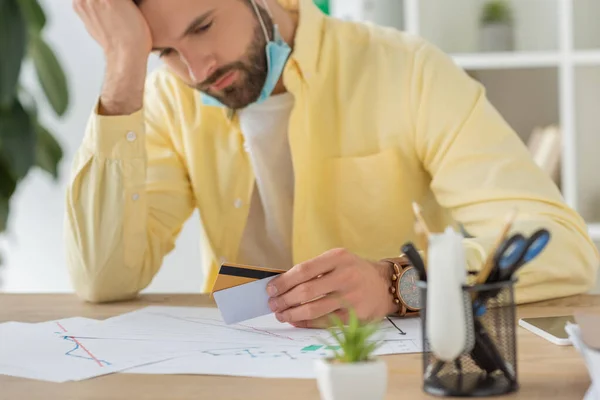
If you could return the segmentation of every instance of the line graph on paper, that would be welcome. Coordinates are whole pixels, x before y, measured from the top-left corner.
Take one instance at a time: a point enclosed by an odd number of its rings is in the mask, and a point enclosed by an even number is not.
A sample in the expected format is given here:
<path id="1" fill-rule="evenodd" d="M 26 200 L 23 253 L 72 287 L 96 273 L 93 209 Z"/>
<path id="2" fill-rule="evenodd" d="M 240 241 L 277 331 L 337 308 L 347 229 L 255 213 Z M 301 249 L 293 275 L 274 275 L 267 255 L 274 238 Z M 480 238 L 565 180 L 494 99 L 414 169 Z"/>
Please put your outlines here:
<path id="1" fill-rule="evenodd" d="M 203 356 L 216 359 L 235 358 L 250 360 L 263 359 L 306 359 L 333 355 L 334 349 L 326 346 L 336 344 L 332 334 L 329 330 L 311 329 L 299 329 L 287 324 L 280 323 L 273 314 L 249 320 L 239 324 L 228 325 L 223 322 L 219 310 L 215 308 L 152 306 L 116 317 L 102 323 L 69 332 L 69 334 L 79 339 L 86 338 L 111 339 L 159 342 L 164 343 L 189 343 L 200 351 L 209 351 Z M 384 342 L 379 350 L 384 353 L 417 351 L 419 347 L 415 340 L 420 339 L 420 320 L 397 320 L 398 328 L 392 322 L 384 320 L 374 340 Z"/>
<path id="2" fill-rule="evenodd" d="M 289 360 L 312 359 L 326 357 L 332 355 L 333 350 L 338 350 L 340 346 L 312 345 L 301 347 L 288 346 L 290 347 L 274 346 L 246 347 L 206 350 L 201 353 L 215 357 L 232 356 L 251 359 L 284 359 Z"/>
<path id="3" fill-rule="evenodd" d="M 152 313 L 158 316 L 176 319 L 183 322 L 200 325 L 200 330 L 208 335 L 212 335 L 213 329 L 225 330 L 235 336 L 242 335 L 246 341 L 260 335 L 259 341 L 269 338 L 283 345 L 292 344 L 297 348 L 306 344 L 321 342 L 334 343 L 334 337 L 329 331 L 325 330 L 299 329 L 291 328 L 273 321 L 273 318 L 267 317 L 256 323 L 258 327 L 250 322 L 227 326 L 219 318 L 214 318 L 191 316 L 176 316 L 172 314 Z M 421 339 L 416 335 L 407 333 L 398 329 L 391 321 L 383 321 L 377 334 L 377 340 L 382 341 L 382 347 L 389 349 L 394 348 L 399 350 L 408 351 L 418 345 L 413 339 Z M 420 321 L 411 321 L 416 323 Z"/>
<path id="4" fill-rule="evenodd" d="M 304 339 L 296 335 L 293 337 L 287 332 L 282 333 L 275 330 L 246 324 L 239 324 L 230 326 L 223 323 L 223 321 L 218 318 L 187 316 L 175 316 L 170 314 L 154 312 L 148 312 L 148 314 L 169 318 L 188 323 L 200 325 L 202 327 L 200 332 L 205 332 L 208 334 L 212 330 L 209 328 L 216 328 L 230 332 L 233 334 L 243 333 L 245 335 L 249 334 L 269 338 L 278 339 L 286 341 L 298 341 Z"/>
<path id="5" fill-rule="evenodd" d="M 54 332 L 62 336 L 63 340 L 71 342 L 75 346 L 63 354 L 68 357 L 72 357 L 92 361 L 100 367 L 113 365 L 111 363 L 105 360 L 99 359 L 74 337 L 66 336 L 64 335 L 68 332 L 60 322 L 56 322 L 56 324 L 60 330 L 60 332 Z"/>
<path id="6" fill-rule="evenodd" d="M 65 353 L 65 356 L 68 356 L 92 361 L 99 365 L 100 367 L 105 366 L 109 366 L 113 364 L 105 360 L 99 359 L 90 353 L 75 339 L 67 336 L 63 336 L 63 339 L 73 343 L 74 347 Z"/>
<path id="7" fill-rule="evenodd" d="M 234 325 L 226 325 L 220 318 L 216 317 L 185 315 L 176 315 L 169 313 L 149 311 L 145 313 L 159 317 L 173 319 L 183 323 L 199 325 L 198 331 L 194 334 L 199 335 L 203 333 L 210 337 L 217 330 L 222 334 L 228 332 L 227 336 L 237 337 L 242 334 L 245 340 L 253 336 L 259 340 L 268 338 L 285 342 L 290 342 L 313 343 L 320 340 L 324 340 L 330 342 L 333 337 L 329 332 L 324 330 L 302 329 L 293 328 L 287 325 L 278 323 L 272 316 L 270 316 L 246 323 L 242 323 Z M 394 340 L 411 339 L 403 331 L 401 335 L 396 327 L 391 323 L 387 321 L 383 321 L 378 333 L 381 338 L 387 340 Z"/>
<path id="8" fill-rule="evenodd" d="M 338 351 L 340 346 L 336 346 L 317 344 L 313 344 L 306 346 L 283 346 L 279 345 L 227 348 L 217 348 L 210 350 L 203 351 L 200 353 L 216 357 L 232 357 L 257 360 L 260 359 L 310 360 L 331 357 L 337 349 Z M 380 355 L 420 352 L 420 342 L 415 340 L 383 340 L 375 354 Z"/>

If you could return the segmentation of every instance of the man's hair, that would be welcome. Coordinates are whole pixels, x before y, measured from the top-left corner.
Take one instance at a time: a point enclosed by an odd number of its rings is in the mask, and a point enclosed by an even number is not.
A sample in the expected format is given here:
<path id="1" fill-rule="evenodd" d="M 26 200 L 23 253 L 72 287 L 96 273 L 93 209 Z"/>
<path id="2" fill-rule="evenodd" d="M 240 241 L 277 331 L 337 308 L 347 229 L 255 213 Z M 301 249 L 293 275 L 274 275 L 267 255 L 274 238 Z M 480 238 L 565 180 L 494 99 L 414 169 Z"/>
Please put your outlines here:
<path id="1" fill-rule="evenodd" d="M 278 3 L 284 7 L 284 8 L 294 10 L 298 8 L 298 0 L 278 0 Z M 134 3 L 138 6 L 141 4 L 142 0 L 133 0 Z"/>

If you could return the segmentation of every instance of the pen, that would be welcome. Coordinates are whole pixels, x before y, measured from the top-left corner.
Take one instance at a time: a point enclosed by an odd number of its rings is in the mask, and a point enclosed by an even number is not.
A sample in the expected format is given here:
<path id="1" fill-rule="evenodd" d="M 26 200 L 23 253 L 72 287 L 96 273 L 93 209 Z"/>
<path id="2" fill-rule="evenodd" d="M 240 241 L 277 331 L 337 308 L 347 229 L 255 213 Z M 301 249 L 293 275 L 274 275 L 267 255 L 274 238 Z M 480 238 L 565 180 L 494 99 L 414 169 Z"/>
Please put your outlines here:
<path id="1" fill-rule="evenodd" d="M 402 246 L 401 252 L 405 255 L 417 271 L 419 275 L 419 279 L 424 282 L 427 280 L 426 271 L 424 263 L 419 253 L 413 244 L 409 242 Z"/>
<path id="2" fill-rule="evenodd" d="M 489 336 L 483 325 L 478 318 L 474 318 L 475 336 L 475 346 L 471 352 L 471 356 L 478 366 L 490 373 L 500 369 L 510 382 L 514 382 L 515 378 L 513 368 L 505 362 L 491 338 Z"/>

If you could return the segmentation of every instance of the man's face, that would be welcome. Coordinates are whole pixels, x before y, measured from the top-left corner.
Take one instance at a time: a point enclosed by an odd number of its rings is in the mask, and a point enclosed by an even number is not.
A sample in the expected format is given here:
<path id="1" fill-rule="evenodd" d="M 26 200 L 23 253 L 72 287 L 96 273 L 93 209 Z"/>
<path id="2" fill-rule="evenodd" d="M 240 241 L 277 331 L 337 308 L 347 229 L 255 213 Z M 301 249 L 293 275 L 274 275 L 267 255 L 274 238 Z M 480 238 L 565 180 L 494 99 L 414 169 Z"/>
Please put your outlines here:
<path id="1" fill-rule="evenodd" d="M 265 82 L 267 73 L 267 64 L 265 50 L 266 38 L 250 0 L 143 0 L 140 9 L 149 25 L 152 37 L 154 50 L 171 70 L 190 86 L 216 98 L 228 107 L 235 109 L 243 108 L 257 99 Z M 273 33 L 273 22 L 262 6 L 262 0 L 255 0 L 271 38 Z"/>

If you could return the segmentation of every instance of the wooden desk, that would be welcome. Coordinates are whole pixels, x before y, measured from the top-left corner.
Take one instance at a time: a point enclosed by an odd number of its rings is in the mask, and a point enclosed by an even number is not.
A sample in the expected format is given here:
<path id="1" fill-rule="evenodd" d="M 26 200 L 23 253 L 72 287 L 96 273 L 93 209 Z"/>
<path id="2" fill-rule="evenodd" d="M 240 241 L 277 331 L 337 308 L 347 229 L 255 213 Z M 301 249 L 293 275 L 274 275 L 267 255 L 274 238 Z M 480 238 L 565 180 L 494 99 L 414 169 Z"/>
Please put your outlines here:
<path id="1" fill-rule="evenodd" d="M 178 376 L 116 374 L 83 381 L 58 384 L 0 376 L 0 399 L 58 399 L 62 400 L 115 399 L 139 400 L 154 399 L 174 400 L 185 399 L 231 400 L 236 399 L 251 400 L 286 399 L 319 400 L 319 394 L 315 380 L 293 380 L 241 378 L 206 376 Z M 533 399 L 582 399 L 591 382 L 582 359 L 573 347 L 562 347 L 554 345 L 518 327 L 518 347 L 520 392 L 506 397 Z M 197 306 L 206 306 L 211 304 L 207 298 L 199 295 L 156 295 L 142 296 L 138 301 L 105 305 L 93 305 L 80 302 L 74 295 L 16 295 L 0 294 L 0 322 L 15 320 L 26 322 L 34 322 L 78 316 L 102 319 L 150 305 Z M 385 357 L 389 366 L 388 399 L 433 399 L 421 391 L 421 353 Z M 524 306 L 518 310 L 518 317 L 559 315 L 571 313 L 576 309 L 584 308 L 600 310 L 600 296 L 579 296 Z"/>

